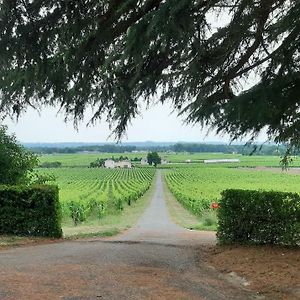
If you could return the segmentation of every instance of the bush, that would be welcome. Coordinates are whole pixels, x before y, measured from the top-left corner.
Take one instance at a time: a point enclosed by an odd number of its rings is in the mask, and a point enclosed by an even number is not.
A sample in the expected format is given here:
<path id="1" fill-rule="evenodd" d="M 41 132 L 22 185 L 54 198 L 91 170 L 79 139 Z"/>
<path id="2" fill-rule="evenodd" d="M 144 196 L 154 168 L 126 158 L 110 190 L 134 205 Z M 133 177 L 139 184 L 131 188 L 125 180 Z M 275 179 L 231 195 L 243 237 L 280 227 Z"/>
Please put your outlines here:
<path id="1" fill-rule="evenodd" d="M 296 245 L 300 243 L 300 198 L 298 194 L 292 193 L 269 191 L 233 190 L 226 190 L 222 192 L 222 197 L 220 201 L 220 207 L 218 210 L 218 231 L 217 236 L 220 243 L 227 244 L 235 243 L 246 244 L 269 244 Z"/>
<path id="2" fill-rule="evenodd" d="M 97 168 L 104 167 L 104 164 L 106 159 L 103 159 L 97 158 L 95 161 L 91 162 L 89 167 L 92 168 Z"/>
<path id="3" fill-rule="evenodd" d="M 31 236 L 60 237 L 62 236 L 61 222 L 61 210 L 58 193 L 58 186 L 39 185 L 37 186 L 0 186 L 0 234 L 13 234 Z"/>
<path id="4" fill-rule="evenodd" d="M 17 141 L 15 136 L 7 134 L 7 127 L 0 125 L 0 184 L 8 185 L 21 184 L 26 184 L 31 181 L 28 176 L 38 164 L 38 160 L 36 155 L 27 150 L 21 145 Z"/>

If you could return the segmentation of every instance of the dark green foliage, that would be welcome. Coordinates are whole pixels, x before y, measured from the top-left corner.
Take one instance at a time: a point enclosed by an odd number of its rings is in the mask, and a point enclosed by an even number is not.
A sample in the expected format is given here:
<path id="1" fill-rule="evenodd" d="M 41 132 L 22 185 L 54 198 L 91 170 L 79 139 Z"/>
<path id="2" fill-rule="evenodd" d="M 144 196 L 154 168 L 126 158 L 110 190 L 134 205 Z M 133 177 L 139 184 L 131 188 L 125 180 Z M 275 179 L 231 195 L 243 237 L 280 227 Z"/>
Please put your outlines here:
<path id="1" fill-rule="evenodd" d="M 37 156 L 24 148 L 17 142 L 15 136 L 7 134 L 7 128 L 0 125 L 0 184 L 24 184 L 30 181 L 28 174 L 37 165 L 38 161 Z"/>
<path id="2" fill-rule="evenodd" d="M 161 163 L 161 159 L 157 152 L 149 152 L 147 155 L 147 160 L 149 165 L 154 165 L 155 167 L 159 164 Z"/>
<path id="3" fill-rule="evenodd" d="M 99 158 L 95 160 L 96 161 L 91 162 L 89 167 L 92 168 L 96 168 L 103 167 L 104 165 L 105 159 L 101 159 Z"/>
<path id="4" fill-rule="evenodd" d="M 58 161 L 53 161 L 55 162 L 45 162 L 40 164 L 39 167 L 44 168 L 60 168 L 62 165 L 62 163 Z"/>
<path id="5" fill-rule="evenodd" d="M 3 115 L 19 114 L 29 105 L 36 107 L 47 104 L 57 106 L 65 110 L 67 117 L 73 116 L 76 122 L 83 119 L 88 106 L 95 110 L 91 123 L 106 116 L 108 123 L 116 123 L 115 132 L 119 138 L 124 133 L 130 120 L 139 113 L 138 101 L 143 98 L 147 105 L 160 96 L 161 103 L 170 100 L 174 109 L 187 116 L 187 122 L 213 126 L 220 133 L 229 133 L 232 138 L 250 135 L 253 139 L 265 127 L 270 139 L 299 146 L 300 61 L 300 0 L 214 0 L 210 1 L 200 0 L 83 0 L 79 1 L 3 0 L 0 5 L 0 110 Z M 216 19 L 221 22 L 213 24 Z"/>
<path id="6" fill-rule="evenodd" d="M 141 160 L 141 158 L 137 157 L 134 158 L 130 160 L 133 162 L 140 162 Z"/>
<path id="7" fill-rule="evenodd" d="M 34 146 L 30 144 L 26 146 L 31 150 L 36 153 L 42 154 L 63 153 L 68 154 L 72 153 L 87 152 L 113 153 L 120 153 L 131 152 L 138 149 L 137 148 L 136 146 L 117 145 L 113 144 L 101 145 L 84 145 L 76 146 L 76 144 L 73 146 L 65 146 L 68 144 L 62 143 L 55 147 L 41 146 Z"/>
<path id="8" fill-rule="evenodd" d="M 240 244 L 268 244 L 299 245 L 300 241 L 300 197 L 298 194 L 281 192 L 269 191 L 233 190 L 226 190 L 222 192 L 222 197 L 220 201 L 220 207 L 218 210 L 218 217 L 219 219 L 217 236 L 220 243 L 225 244 L 239 243 Z"/>
<path id="9" fill-rule="evenodd" d="M 0 234 L 11 234 L 31 236 L 40 236 L 60 238 L 62 236 L 61 221 L 61 210 L 58 193 L 58 187 L 54 186 L 41 185 L 39 186 L 9 186 L 0 186 Z"/>

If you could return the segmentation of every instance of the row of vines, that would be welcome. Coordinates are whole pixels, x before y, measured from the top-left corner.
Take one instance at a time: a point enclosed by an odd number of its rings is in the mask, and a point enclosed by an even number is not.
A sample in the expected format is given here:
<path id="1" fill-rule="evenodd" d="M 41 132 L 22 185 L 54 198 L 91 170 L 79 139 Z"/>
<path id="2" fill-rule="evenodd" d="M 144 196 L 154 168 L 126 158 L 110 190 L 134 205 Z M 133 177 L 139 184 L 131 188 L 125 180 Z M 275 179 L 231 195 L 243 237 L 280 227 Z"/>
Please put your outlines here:
<path id="1" fill-rule="evenodd" d="M 85 221 L 90 217 L 102 218 L 104 215 L 116 213 L 122 211 L 126 205 L 130 205 L 144 194 L 150 187 L 154 174 L 154 170 L 147 168 L 143 169 L 125 170 L 98 169 L 80 168 L 62 168 L 49 170 L 55 177 L 60 190 L 60 200 L 62 208 L 63 218 L 67 218 L 71 217 L 75 225 Z"/>
<path id="2" fill-rule="evenodd" d="M 179 202 L 196 215 L 201 216 L 204 210 L 209 209 L 214 202 L 218 202 L 221 196 L 221 191 L 228 189 L 261 190 L 269 190 L 288 192 L 295 192 L 300 193 L 299 175 L 293 175 L 285 173 L 272 173 L 268 171 L 260 171 L 234 168 L 218 167 L 200 167 L 196 168 L 178 168 L 166 171 L 165 177 L 168 187 Z"/>

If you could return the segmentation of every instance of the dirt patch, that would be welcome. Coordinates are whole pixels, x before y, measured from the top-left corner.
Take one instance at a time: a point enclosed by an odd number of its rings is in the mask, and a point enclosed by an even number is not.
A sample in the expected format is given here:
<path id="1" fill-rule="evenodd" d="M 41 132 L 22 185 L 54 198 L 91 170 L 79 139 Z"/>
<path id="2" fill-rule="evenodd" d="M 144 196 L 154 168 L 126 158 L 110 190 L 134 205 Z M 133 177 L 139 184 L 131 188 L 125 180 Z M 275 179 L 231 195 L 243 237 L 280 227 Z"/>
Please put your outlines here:
<path id="1" fill-rule="evenodd" d="M 268 299 L 290 299 L 288 300 L 300 299 L 300 248 L 287 248 L 272 246 L 212 246 L 207 249 L 207 254 L 205 257 L 209 264 L 213 266 L 227 276 L 232 276 L 229 274 L 237 274 L 243 281 L 247 283 L 247 287 L 264 296 Z"/>

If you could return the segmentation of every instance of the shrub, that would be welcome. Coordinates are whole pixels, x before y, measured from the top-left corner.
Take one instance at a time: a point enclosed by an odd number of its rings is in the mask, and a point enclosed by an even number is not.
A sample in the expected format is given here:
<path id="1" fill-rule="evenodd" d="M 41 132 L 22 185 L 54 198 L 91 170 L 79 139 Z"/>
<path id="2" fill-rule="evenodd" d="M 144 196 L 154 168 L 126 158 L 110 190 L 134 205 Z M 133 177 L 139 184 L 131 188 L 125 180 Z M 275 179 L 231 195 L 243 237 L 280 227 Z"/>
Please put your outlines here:
<path id="1" fill-rule="evenodd" d="M 8 185 L 21 184 L 27 184 L 30 180 L 27 175 L 37 166 L 38 162 L 37 156 L 24 148 L 23 146 L 18 143 L 15 136 L 7 134 L 7 127 L 0 125 L 0 184 Z"/>
<path id="2" fill-rule="evenodd" d="M 300 243 L 300 198 L 298 194 L 292 193 L 269 191 L 233 190 L 224 190 L 222 194 L 218 211 L 218 231 L 217 236 L 220 243 L 226 244 L 230 243 L 253 244 L 271 244 L 296 245 Z"/>
<path id="3" fill-rule="evenodd" d="M 96 168 L 103 167 L 105 162 L 105 159 L 103 159 L 97 158 L 95 161 L 91 162 L 89 167 L 92 168 Z"/>
<path id="4" fill-rule="evenodd" d="M 61 220 L 61 208 L 59 203 L 58 188 L 57 186 L 40 185 L 36 186 L 0 186 L 0 234 L 11 234 L 36 236 L 57 237 L 62 237 Z"/>

